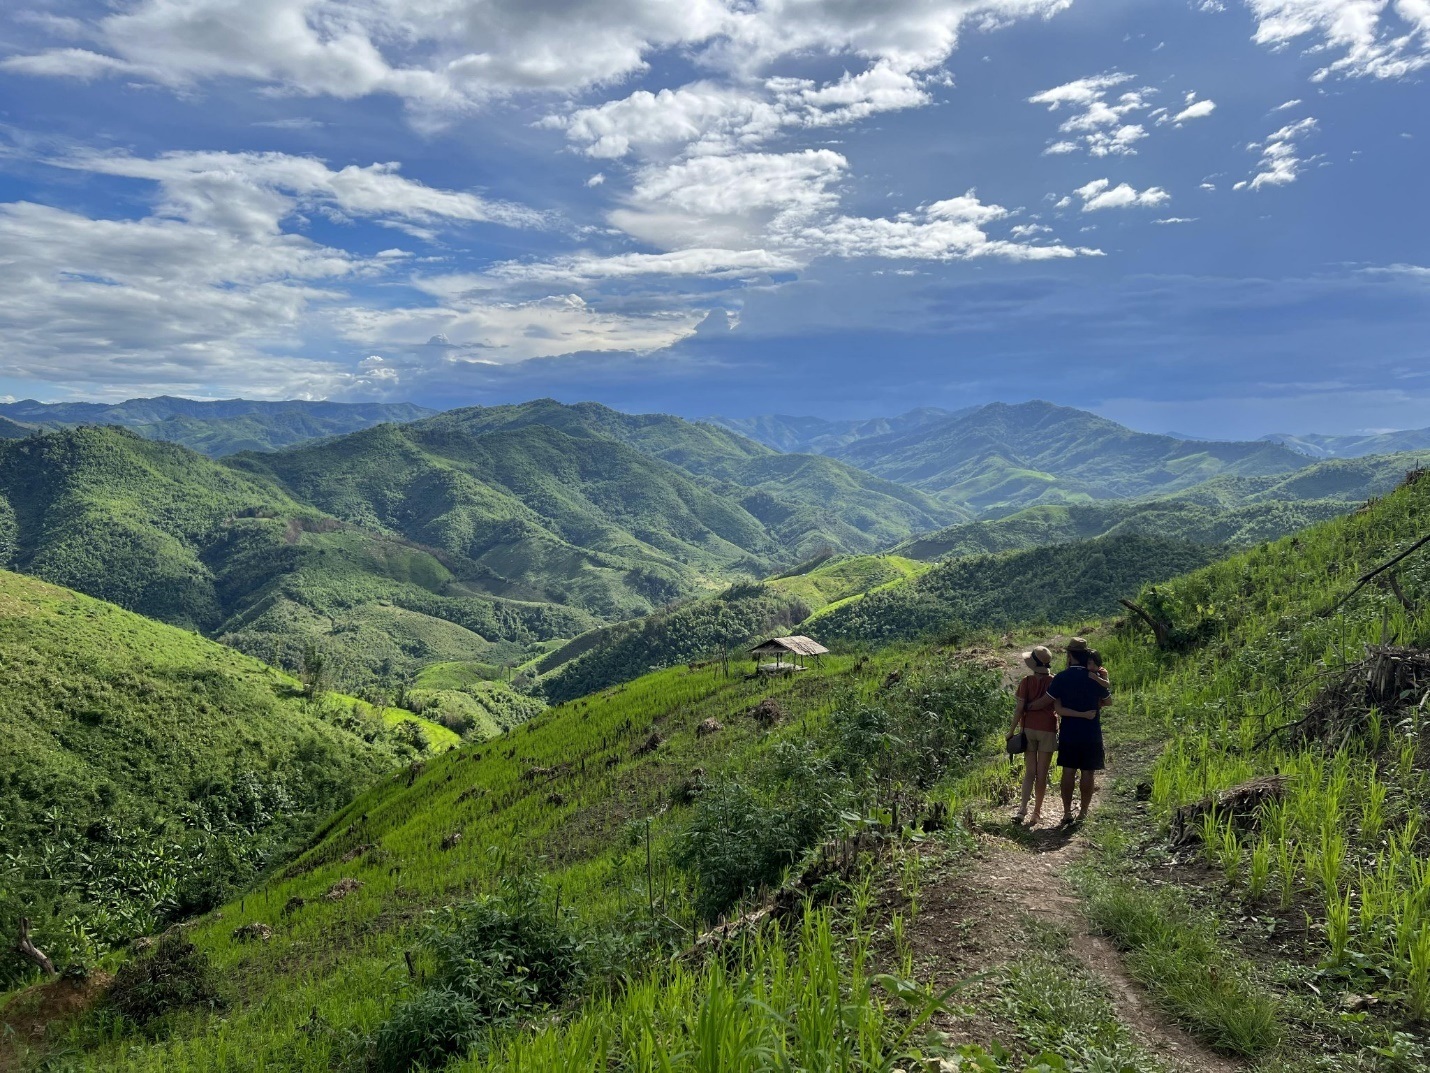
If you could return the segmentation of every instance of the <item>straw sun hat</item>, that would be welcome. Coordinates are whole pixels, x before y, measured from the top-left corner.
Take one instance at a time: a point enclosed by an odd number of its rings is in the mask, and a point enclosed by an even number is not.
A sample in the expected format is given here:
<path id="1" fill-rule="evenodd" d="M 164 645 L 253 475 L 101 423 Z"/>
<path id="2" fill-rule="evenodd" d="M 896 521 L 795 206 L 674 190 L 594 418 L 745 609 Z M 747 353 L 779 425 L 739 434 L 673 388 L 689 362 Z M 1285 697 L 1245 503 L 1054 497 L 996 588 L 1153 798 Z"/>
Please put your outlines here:
<path id="1" fill-rule="evenodd" d="M 1069 639 L 1066 648 L 1067 652 L 1071 653 L 1076 652 L 1085 652 L 1090 650 L 1088 643 L 1083 637 L 1073 637 Z"/>
<path id="2" fill-rule="evenodd" d="M 1036 673 L 1050 671 L 1053 658 L 1051 651 L 1046 646 L 1037 646 L 1022 654 L 1022 660 L 1025 665 Z"/>

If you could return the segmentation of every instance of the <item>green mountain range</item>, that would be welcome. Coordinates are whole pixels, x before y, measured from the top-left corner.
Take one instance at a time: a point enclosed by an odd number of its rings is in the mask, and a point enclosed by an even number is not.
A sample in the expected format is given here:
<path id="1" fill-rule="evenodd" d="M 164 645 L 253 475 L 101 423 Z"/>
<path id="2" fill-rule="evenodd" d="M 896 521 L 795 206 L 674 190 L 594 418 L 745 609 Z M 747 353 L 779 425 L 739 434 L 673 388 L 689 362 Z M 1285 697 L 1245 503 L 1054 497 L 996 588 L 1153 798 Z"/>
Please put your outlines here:
<path id="1" fill-rule="evenodd" d="M 70 429 L 0 444 L 0 563 L 205 633 L 279 665 L 293 666 L 304 640 L 320 638 L 355 681 L 403 678 L 436 661 L 514 662 L 544 641 L 565 638 L 719 587 L 738 577 L 758 577 L 821 551 L 866 552 L 961 517 L 928 497 L 820 456 L 783 455 L 719 429 L 666 417 L 634 417 L 596 406 L 566 407 L 543 401 L 524 406 L 456 411 L 402 425 L 390 424 L 271 453 L 248 452 L 220 461 L 115 427 Z"/>
<path id="2" fill-rule="evenodd" d="M 925 561 L 952 557 L 1030 548 L 1121 533 L 1137 533 L 1175 537 L 1195 542 L 1242 547 L 1273 539 L 1336 516 L 1374 496 L 1383 495 L 1398 485 L 1409 471 L 1430 462 L 1430 452 L 1320 462 L 1285 475 L 1258 477 L 1217 477 L 1170 496 L 1127 501 L 1032 506 L 1002 518 L 963 523 L 909 540 L 895 548 L 898 554 Z"/>
<path id="3" fill-rule="evenodd" d="M 0 405 L 0 438 L 10 438 L 7 421 L 31 428 L 55 429 L 91 425 L 116 425 L 130 428 L 146 438 L 180 443 L 213 457 L 249 450 L 268 451 L 312 439 L 344 434 L 382 423 L 411 421 L 437 412 L 411 403 L 377 404 L 295 400 L 268 403 L 241 399 L 208 401 L 163 396 L 128 400 L 120 403 L 41 403 L 29 400 Z"/>
<path id="4" fill-rule="evenodd" d="M 833 420 L 820 418 L 782 415 L 765 415 L 747 418 L 708 417 L 705 422 L 726 428 L 782 452 L 833 454 L 857 441 L 880 436 L 913 431 L 928 425 L 972 413 L 976 407 L 953 411 L 930 407 L 912 410 L 896 417 L 859 420 Z"/>
<path id="5" fill-rule="evenodd" d="M 1277 443 L 1192 440 L 1137 432 L 1089 412 L 1042 402 L 1013 405 L 998 403 L 951 412 L 920 409 L 898 418 L 859 422 L 825 422 L 817 419 L 765 417 L 736 421 L 710 419 L 771 443 L 797 443 L 877 475 L 923 491 L 981 517 L 999 517 L 1036 504 L 1075 503 L 1169 495 L 1218 476 L 1261 476 L 1289 473 L 1312 463 L 1308 456 Z"/>

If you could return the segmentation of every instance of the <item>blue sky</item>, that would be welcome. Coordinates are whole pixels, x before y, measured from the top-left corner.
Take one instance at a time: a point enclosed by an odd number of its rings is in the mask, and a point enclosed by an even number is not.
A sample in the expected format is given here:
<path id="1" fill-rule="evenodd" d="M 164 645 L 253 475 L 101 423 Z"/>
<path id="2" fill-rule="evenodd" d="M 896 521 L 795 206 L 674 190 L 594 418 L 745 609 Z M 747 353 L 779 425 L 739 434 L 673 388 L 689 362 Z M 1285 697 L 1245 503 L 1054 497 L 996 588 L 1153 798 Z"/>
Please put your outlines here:
<path id="1" fill-rule="evenodd" d="M 552 397 L 692 415 L 779 412 L 862 417 L 917 407 L 1046 398 L 1095 410 L 1139 428 L 1223 437 L 1427 426 L 1430 397 L 1430 123 L 1430 0 L 885 0 L 116 0 L 34 0 L 0 14 L 0 395 L 49 399 L 154 395 L 403 399 L 444 406 Z"/>

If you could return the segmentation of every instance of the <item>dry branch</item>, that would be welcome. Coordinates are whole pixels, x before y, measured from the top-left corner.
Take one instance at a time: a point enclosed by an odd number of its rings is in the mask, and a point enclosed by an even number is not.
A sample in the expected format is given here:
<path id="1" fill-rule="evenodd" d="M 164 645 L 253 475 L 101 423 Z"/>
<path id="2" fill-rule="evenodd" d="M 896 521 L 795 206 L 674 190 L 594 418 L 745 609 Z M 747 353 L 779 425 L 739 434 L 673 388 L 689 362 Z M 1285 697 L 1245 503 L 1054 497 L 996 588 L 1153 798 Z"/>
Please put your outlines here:
<path id="1" fill-rule="evenodd" d="M 47 975 L 56 975 L 56 970 L 50 959 L 30 940 L 30 929 L 31 923 L 29 918 L 21 917 L 19 928 L 19 937 L 15 948 L 18 953 L 38 966 Z"/>
<path id="2" fill-rule="evenodd" d="M 1170 625 L 1155 618 L 1146 610 L 1132 601 L 1124 598 L 1117 601 L 1122 605 L 1141 618 L 1152 629 L 1158 648 L 1166 648 Z"/>
<path id="3" fill-rule="evenodd" d="M 1381 574 L 1395 566 L 1424 545 L 1430 542 L 1430 534 L 1427 534 L 1387 561 L 1362 575 L 1357 581 L 1356 585 L 1332 607 L 1331 612 L 1337 611 L 1368 583 Z"/>

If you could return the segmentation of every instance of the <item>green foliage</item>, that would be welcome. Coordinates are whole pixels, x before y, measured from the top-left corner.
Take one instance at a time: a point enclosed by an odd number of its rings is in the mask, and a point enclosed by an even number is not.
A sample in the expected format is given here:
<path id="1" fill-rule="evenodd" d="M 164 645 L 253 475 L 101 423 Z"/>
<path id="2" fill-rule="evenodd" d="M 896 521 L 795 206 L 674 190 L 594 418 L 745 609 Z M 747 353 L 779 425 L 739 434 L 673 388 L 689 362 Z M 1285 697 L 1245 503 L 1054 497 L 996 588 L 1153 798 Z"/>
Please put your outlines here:
<path id="1" fill-rule="evenodd" d="M 89 965 L 109 948 L 196 911 L 208 910 L 251 882 L 276 857 L 398 758 L 397 744 L 380 723 L 370 739 L 337 725 L 356 702 L 334 695 L 323 708 L 302 703 L 296 681 L 190 633 L 149 621 L 107 604 L 21 576 L 0 572 L 0 743 L 0 933 L 13 934 L 18 915 L 34 918 L 36 941 L 60 965 Z M 0 960 L 0 985 L 28 975 L 29 964 L 7 953 Z"/>
<path id="2" fill-rule="evenodd" d="M 880 787 L 927 789 L 969 762 L 990 733 L 1011 721 L 1012 701 L 998 673 L 975 665 L 946 667 L 934 666 L 914 669 L 875 698 L 834 713 L 832 725 L 835 763 L 853 777 Z"/>
<path id="3" fill-rule="evenodd" d="M 541 1009 L 561 1004 L 579 991 L 588 973 L 587 945 L 569 911 L 559 909 L 538 881 L 521 875 L 505 877 L 497 893 L 445 911 L 424 933 L 424 942 L 437 966 L 431 978 L 419 992 L 401 1003 L 378 1030 L 373 1041 L 374 1067 L 384 1073 L 404 1073 L 415 1065 L 431 1067 L 471 1049 L 488 1034 L 513 1025 Z"/>
<path id="4" fill-rule="evenodd" d="M 1175 891 L 1138 890 L 1116 882 L 1093 882 L 1089 904 L 1090 917 L 1129 953 L 1127 961 L 1131 973 L 1201 1037 L 1226 1052 L 1253 1057 L 1274 1049 L 1285 1034 L 1278 1005 L 1243 963 L 1218 942 L 1211 921 L 1195 915 Z"/>
<path id="5" fill-rule="evenodd" d="M 1419 478 L 1357 513 L 1224 560 L 1138 597 L 1171 623 L 1177 653 L 1155 647 L 1144 625 L 1131 621 L 1101 648 L 1136 705 L 1127 715 L 1168 740 L 1150 777 L 1153 814 L 1167 821 L 1178 807 L 1259 776 L 1278 772 L 1289 779 L 1283 797 L 1232 827 L 1224 816 L 1208 827 L 1206 852 L 1225 878 L 1229 912 L 1274 913 L 1295 928 L 1310 928 L 1312 955 L 1322 962 L 1314 983 L 1324 993 L 1373 994 L 1404 1018 L 1424 1017 L 1430 1003 L 1430 887 L 1421 802 L 1426 792 L 1430 729 L 1418 708 L 1423 688 L 1372 703 L 1366 699 L 1368 671 L 1358 664 L 1370 647 L 1390 643 L 1420 649 L 1430 643 L 1430 559 L 1417 553 L 1395 569 L 1398 591 L 1368 586 L 1343 604 L 1358 577 L 1411 546 L 1430 522 L 1430 483 Z M 1154 901 L 1141 912 L 1113 906 L 1129 922 L 1120 926 L 1141 946 L 1173 941 L 1139 935 L 1173 910 Z M 1173 1002 L 1194 1003 L 1200 951 L 1188 940 L 1189 964 Z M 1234 993 L 1205 1015 L 1208 1022 L 1244 1016 Z M 1261 1031 L 1254 1026 L 1225 1029 L 1231 1039 L 1255 1039 Z M 1146 971 L 1163 975 L 1163 959 L 1153 956 Z"/>
<path id="6" fill-rule="evenodd" d="M 1181 539 L 1201 544 L 1245 547 L 1283 536 L 1337 516 L 1378 490 L 1374 482 L 1353 488 L 1348 498 L 1261 501 L 1243 505 L 1241 494 L 1202 498 L 1195 489 L 1169 497 L 1130 503 L 1122 501 L 1033 506 L 1003 518 L 968 522 L 916 538 L 896 547 L 900 554 L 925 561 L 1021 550 L 1112 535 L 1134 534 Z M 1382 472 L 1400 477 L 1405 467 L 1391 461 Z"/>
<path id="7" fill-rule="evenodd" d="M 1168 538 L 1128 535 L 991 556 L 950 560 L 905 583 L 892 585 L 830 609 L 807 624 L 809 631 L 822 638 L 883 643 L 980 628 L 1028 622 L 1067 622 L 1115 612 L 1118 597 L 1133 594 L 1143 583 L 1175 577 L 1219 557 L 1220 549 Z"/>
<path id="8" fill-rule="evenodd" d="M 166 934 L 149 951 L 121 966 L 107 993 L 108 1004 L 122 1016 L 143 1027 L 173 1012 L 206 1008 L 213 1009 L 223 1004 L 215 973 L 207 955 L 180 934 Z"/>
<path id="9" fill-rule="evenodd" d="M 844 806 L 852 800 L 849 783 L 826 761 L 807 748 L 783 743 L 755 768 L 715 779 L 697 798 L 690 818 L 674 847 L 673 861 L 695 875 L 695 908 L 708 921 L 721 916 L 746 895 L 777 885 L 788 867 L 837 829 Z"/>

